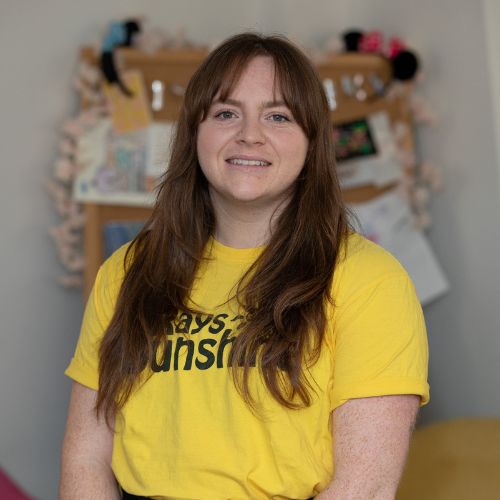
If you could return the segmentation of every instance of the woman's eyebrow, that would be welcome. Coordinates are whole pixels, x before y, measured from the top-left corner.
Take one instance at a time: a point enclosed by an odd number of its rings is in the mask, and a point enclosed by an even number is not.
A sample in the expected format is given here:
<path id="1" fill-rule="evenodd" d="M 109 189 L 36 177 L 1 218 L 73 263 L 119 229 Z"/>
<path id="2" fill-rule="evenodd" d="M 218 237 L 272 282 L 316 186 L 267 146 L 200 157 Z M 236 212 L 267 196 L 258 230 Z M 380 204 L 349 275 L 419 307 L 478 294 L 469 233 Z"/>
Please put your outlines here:
<path id="1" fill-rule="evenodd" d="M 242 107 L 244 105 L 241 101 L 230 98 L 228 98 L 224 100 L 220 99 L 215 100 L 213 104 L 226 104 L 233 105 L 238 107 Z M 286 104 L 284 101 L 280 100 L 274 100 L 272 101 L 267 101 L 263 103 L 261 107 L 265 109 L 266 108 L 285 106 L 286 108 Z"/>

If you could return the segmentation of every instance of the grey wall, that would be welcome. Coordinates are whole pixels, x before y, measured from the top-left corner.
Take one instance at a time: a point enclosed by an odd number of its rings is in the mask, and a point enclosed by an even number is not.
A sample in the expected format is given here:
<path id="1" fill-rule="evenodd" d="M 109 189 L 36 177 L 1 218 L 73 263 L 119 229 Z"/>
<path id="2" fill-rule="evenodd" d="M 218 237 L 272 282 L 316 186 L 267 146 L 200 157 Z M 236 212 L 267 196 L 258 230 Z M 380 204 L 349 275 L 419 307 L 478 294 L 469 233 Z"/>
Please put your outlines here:
<path id="1" fill-rule="evenodd" d="M 253 1 L 235 0 L 237 1 L 223 0 L 178 0 L 128 0 L 129 7 L 128 11 L 131 16 L 137 13 L 142 13 L 156 26 L 161 26 L 170 34 L 174 34 L 180 29 L 185 29 L 189 38 L 195 41 L 214 44 L 222 40 L 233 33 L 248 29 L 262 29 L 263 10 L 265 2 L 261 0 Z"/>
<path id="2" fill-rule="evenodd" d="M 500 339 L 497 315 L 500 287 L 497 257 L 500 253 L 499 200 L 500 173 L 493 128 L 499 117 L 494 112 L 500 90 L 491 88 L 499 69 L 491 73 L 492 50 L 486 53 L 485 28 L 489 45 L 500 38 L 482 11 L 482 3 L 465 0 L 419 0 L 379 0 L 373 3 L 360 0 L 318 0 L 313 3 L 295 0 L 282 0 L 247 2 L 233 0 L 133 1 L 87 2 L 4 0 L 0 8 L 0 143 L 2 155 L 0 262 L 0 312 L 2 320 L 0 359 L 0 462 L 29 492 L 41 499 L 55 499 L 60 448 L 70 383 L 61 375 L 73 351 L 82 311 L 80 295 L 60 289 L 53 279 L 61 270 L 46 229 L 58 220 L 42 187 L 55 158 L 60 126 L 76 109 L 75 95 L 70 86 L 79 45 L 94 40 L 110 19 L 143 12 L 158 25 L 174 31 L 183 26 L 194 40 L 215 42 L 236 31 L 247 28 L 284 32 L 307 45 L 320 44 L 332 34 L 354 25 L 405 37 L 423 56 L 427 78 L 420 90 L 435 104 L 442 121 L 435 130 L 422 130 L 417 139 L 422 156 L 444 166 L 446 173 L 445 191 L 436 198 L 432 208 L 434 223 L 430 238 L 453 287 L 451 293 L 426 309 L 431 351 L 430 378 L 433 402 L 422 412 L 422 421 L 428 422 L 461 416 L 500 415 L 500 394 L 497 389 L 500 372 L 496 358 L 500 350 Z"/>

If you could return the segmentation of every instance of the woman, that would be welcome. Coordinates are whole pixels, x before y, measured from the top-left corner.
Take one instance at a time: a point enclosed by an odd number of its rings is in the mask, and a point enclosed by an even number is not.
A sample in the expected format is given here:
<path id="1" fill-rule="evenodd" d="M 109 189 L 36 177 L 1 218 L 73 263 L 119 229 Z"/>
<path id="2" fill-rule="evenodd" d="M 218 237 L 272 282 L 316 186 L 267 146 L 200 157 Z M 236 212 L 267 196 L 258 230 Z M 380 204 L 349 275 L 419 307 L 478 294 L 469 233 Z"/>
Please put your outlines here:
<path id="1" fill-rule="evenodd" d="M 417 409 L 428 401 L 426 334 L 421 309 L 407 274 L 388 253 L 349 229 L 335 173 L 329 113 L 321 83 L 307 58 L 284 38 L 245 33 L 230 38 L 211 53 L 192 78 L 187 89 L 169 166 L 150 220 L 132 244 L 117 251 L 100 269 L 86 311 L 77 350 L 66 373 L 74 380 L 62 459 L 61 498 L 121 498 L 147 497 L 181 499 L 347 498 L 393 499 L 400 478 Z"/>

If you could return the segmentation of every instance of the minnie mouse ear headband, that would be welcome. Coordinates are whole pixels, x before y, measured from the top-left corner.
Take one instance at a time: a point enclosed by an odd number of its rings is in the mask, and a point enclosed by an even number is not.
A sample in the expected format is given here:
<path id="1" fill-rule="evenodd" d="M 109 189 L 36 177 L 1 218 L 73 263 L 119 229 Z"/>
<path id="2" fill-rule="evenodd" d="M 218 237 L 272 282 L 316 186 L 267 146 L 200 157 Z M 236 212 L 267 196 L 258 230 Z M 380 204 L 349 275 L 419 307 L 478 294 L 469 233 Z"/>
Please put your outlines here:
<path id="1" fill-rule="evenodd" d="M 118 47 L 125 47 L 133 45 L 133 36 L 140 32 L 140 26 L 138 22 L 134 20 L 129 20 L 121 22 L 116 21 L 111 23 L 102 43 L 102 49 L 100 59 L 100 68 L 107 82 L 111 84 L 116 83 L 124 94 L 130 97 L 134 94 L 126 87 L 121 79 L 116 67 L 114 59 L 114 50 Z"/>
<path id="2" fill-rule="evenodd" d="M 390 38 L 387 44 L 384 44 L 383 34 L 378 31 L 364 32 L 357 30 L 350 30 L 343 33 L 342 38 L 344 45 L 344 50 L 348 52 L 355 52 L 379 54 L 387 58 L 391 63 L 392 67 L 393 79 L 404 81 L 412 80 L 415 76 L 419 68 L 419 60 L 416 54 L 412 51 L 406 48 L 405 43 L 401 39 L 394 37 Z"/>

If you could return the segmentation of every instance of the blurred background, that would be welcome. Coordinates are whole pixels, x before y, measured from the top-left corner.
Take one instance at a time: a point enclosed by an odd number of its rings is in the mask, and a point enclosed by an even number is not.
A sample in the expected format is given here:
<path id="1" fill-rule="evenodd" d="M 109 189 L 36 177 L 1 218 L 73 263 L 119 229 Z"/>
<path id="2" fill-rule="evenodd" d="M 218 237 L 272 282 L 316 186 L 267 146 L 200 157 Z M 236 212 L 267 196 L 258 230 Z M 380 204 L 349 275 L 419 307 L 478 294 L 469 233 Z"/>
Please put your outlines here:
<path id="1" fill-rule="evenodd" d="M 316 0 L 312 2 L 293 0 L 141 0 L 76 1 L 48 0 L 41 2 L 2 0 L 0 7 L 0 148 L 2 159 L 0 191 L 0 319 L 0 465 L 30 494 L 40 499 L 56 499 L 60 451 L 71 381 L 63 375 L 76 344 L 83 305 L 81 292 L 63 288 L 54 280 L 61 270 L 48 229 L 58 218 L 43 186 L 53 167 L 63 122 L 78 111 L 78 98 L 71 84 L 80 47 L 100 38 L 109 21 L 141 14 L 172 33 L 183 27 L 191 41 L 211 44 L 244 29 L 283 33 L 309 47 L 320 46 L 332 35 L 353 27 L 399 35 L 419 51 L 425 75 L 418 88 L 432 103 L 440 119 L 438 126 L 417 130 L 418 153 L 431 158 L 444 169 L 444 190 L 433 198 L 431 212 L 433 223 L 427 236 L 450 283 L 450 292 L 425 307 L 430 349 L 431 403 L 422 409 L 419 419 L 420 427 L 459 418 L 500 417 L 500 328 L 499 324 L 500 294 L 500 54 L 500 3 L 496 0 L 421 0 L 417 2 L 410 0 Z"/>

